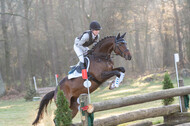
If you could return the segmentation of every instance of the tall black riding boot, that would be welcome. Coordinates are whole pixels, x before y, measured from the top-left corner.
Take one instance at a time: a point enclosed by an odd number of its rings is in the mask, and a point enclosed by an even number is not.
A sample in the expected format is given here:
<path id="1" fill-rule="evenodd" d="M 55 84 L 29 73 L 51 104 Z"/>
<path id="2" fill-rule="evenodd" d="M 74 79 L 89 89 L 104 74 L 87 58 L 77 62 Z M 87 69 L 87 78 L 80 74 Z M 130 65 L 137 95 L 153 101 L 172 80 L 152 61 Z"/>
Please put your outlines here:
<path id="1" fill-rule="evenodd" d="M 84 65 L 84 63 L 80 62 L 81 71 L 82 69 L 86 69 Z"/>

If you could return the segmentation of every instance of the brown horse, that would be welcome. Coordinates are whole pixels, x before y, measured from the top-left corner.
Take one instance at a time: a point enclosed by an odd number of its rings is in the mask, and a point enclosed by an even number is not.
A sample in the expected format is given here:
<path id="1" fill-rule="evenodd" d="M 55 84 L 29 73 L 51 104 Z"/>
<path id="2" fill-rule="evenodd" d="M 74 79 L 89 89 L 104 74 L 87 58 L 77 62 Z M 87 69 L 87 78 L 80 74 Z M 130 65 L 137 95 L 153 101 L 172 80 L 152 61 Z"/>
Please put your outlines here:
<path id="1" fill-rule="evenodd" d="M 113 68 L 114 64 L 110 57 L 112 52 L 114 51 L 117 55 L 119 55 L 127 60 L 131 60 L 131 55 L 128 49 L 127 48 L 127 44 L 125 40 L 124 39 L 125 34 L 124 33 L 121 37 L 119 33 L 116 38 L 116 36 L 112 36 L 106 37 L 103 39 L 90 50 L 87 55 L 91 61 L 88 74 L 92 84 L 90 88 L 90 92 L 92 92 L 96 90 L 100 85 L 108 79 L 115 75 L 119 77 L 120 76 L 120 72 L 125 72 L 125 70 L 123 67 Z M 64 93 L 66 97 L 70 104 L 70 109 L 72 110 L 72 114 L 73 118 L 74 118 L 78 111 L 78 108 L 79 104 L 77 103 L 77 99 L 81 93 L 87 93 L 87 89 L 83 85 L 84 80 L 80 77 L 73 79 L 68 80 L 68 77 L 65 77 L 59 84 L 60 88 Z M 48 106 L 49 101 L 51 101 L 53 97 L 56 101 L 57 87 L 56 90 L 50 92 L 45 95 L 41 101 L 39 108 L 38 114 L 34 122 L 33 121 L 33 125 L 36 125 L 43 116 L 44 109 L 47 109 L 47 104 Z"/>

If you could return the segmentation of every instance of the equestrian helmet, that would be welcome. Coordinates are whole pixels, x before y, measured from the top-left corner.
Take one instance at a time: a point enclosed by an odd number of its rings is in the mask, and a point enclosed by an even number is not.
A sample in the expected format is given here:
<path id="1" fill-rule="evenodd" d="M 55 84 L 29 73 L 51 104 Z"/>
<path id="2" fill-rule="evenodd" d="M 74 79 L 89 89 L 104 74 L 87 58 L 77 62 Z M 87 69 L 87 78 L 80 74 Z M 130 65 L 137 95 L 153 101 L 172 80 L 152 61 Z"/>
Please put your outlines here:
<path id="1" fill-rule="evenodd" d="M 90 23 L 90 30 L 98 30 L 102 29 L 99 23 L 95 21 L 94 21 Z"/>

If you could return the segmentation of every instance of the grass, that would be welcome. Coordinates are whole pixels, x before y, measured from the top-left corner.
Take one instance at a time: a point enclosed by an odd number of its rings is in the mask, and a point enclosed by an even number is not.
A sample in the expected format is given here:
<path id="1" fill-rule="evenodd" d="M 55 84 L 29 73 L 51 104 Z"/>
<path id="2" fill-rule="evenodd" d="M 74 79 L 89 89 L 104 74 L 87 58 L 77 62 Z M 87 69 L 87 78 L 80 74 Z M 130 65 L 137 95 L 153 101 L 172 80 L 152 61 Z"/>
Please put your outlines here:
<path id="1" fill-rule="evenodd" d="M 31 126 L 32 122 L 33 121 L 34 121 L 37 111 L 38 105 L 39 105 L 39 101 L 31 102 L 27 102 L 23 99 L 17 99 L 19 100 L 4 101 L 0 101 L 0 126 Z M 51 108 L 49 105 L 48 110 L 49 115 L 50 116 L 45 116 L 46 119 L 42 122 L 45 126 L 48 126 L 48 125 L 45 125 L 47 120 L 48 117 L 50 118 L 52 117 L 50 117 L 53 113 L 52 109 L 53 110 L 55 110 L 56 106 L 55 108 L 54 102 L 51 106 Z M 49 123 L 49 126 L 51 126 L 51 121 L 47 122 Z M 39 125 L 42 126 L 43 126 L 43 125 Z M 53 119 L 49 119 L 51 120 Z"/>
<path id="2" fill-rule="evenodd" d="M 35 118 L 37 113 L 37 109 L 39 105 L 39 101 L 27 102 L 23 99 L 18 99 L 16 100 L 0 101 L 0 126 L 31 126 L 31 125 Z M 160 76 L 154 76 L 154 81 L 148 82 L 144 82 L 145 78 L 140 78 L 136 80 L 130 81 L 132 80 L 125 80 L 124 84 L 120 86 L 120 87 L 116 89 L 111 91 L 106 87 L 102 87 L 98 88 L 95 92 L 91 94 L 91 101 L 94 102 L 102 101 L 115 98 L 122 97 L 152 92 L 155 91 L 162 90 L 162 75 L 158 75 Z M 162 104 L 161 100 L 157 100 L 157 101 L 150 102 L 142 104 L 135 105 L 124 107 L 118 109 L 114 109 L 106 111 L 100 112 L 95 113 L 95 118 L 102 118 L 131 111 L 140 109 L 153 107 L 162 106 Z M 48 115 L 45 114 L 44 118 L 39 125 L 40 126 L 51 126 L 53 125 L 54 111 L 56 108 L 54 102 L 52 102 L 52 104 L 48 106 Z M 150 120 L 155 124 L 162 122 L 163 122 L 162 116 L 157 118 L 147 119 Z M 80 120 L 80 114 L 76 114 L 78 115 L 73 119 L 73 122 L 79 122 Z M 184 81 L 185 85 L 190 85 L 190 78 L 185 78 Z M 175 104 L 179 103 L 178 102 L 178 98 L 176 96 L 175 100 Z M 174 85 L 176 88 L 176 84 L 177 85 L 175 80 L 173 80 Z M 124 126 L 131 123 L 132 122 L 129 123 L 120 125 L 120 126 Z M 151 76 L 150 74 L 149 77 Z M 159 78 L 161 79 L 156 79 Z"/>

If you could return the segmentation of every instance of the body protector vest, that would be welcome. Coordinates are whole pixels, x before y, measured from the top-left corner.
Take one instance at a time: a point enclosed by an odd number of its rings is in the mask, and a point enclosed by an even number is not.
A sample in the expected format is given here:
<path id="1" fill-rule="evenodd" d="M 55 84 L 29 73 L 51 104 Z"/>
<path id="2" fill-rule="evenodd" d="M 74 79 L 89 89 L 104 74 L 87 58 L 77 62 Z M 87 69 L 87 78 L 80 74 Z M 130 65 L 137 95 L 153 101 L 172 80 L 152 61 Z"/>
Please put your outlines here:
<path id="1" fill-rule="evenodd" d="M 98 37 L 98 34 L 95 38 L 94 40 L 92 37 L 92 31 L 86 31 L 79 37 L 78 38 L 80 41 L 81 39 L 82 38 L 84 34 L 88 33 L 89 37 L 89 40 L 84 43 L 83 46 L 86 47 L 90 46 L 91 45 L 96 41 L 97 41 Z"/>

